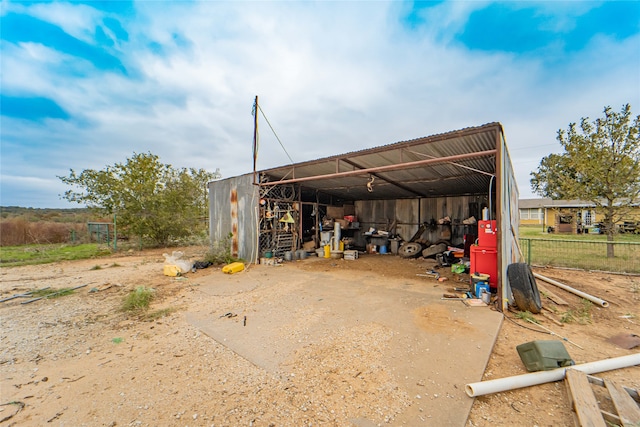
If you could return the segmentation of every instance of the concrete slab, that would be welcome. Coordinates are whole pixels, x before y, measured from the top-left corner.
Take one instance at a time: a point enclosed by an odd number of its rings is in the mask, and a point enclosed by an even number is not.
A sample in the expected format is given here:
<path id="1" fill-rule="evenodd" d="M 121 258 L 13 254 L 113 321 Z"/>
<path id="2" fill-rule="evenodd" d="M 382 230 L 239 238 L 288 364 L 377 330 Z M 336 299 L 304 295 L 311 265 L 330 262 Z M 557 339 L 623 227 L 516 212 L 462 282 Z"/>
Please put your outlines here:
<path id="1" fill-rule="evenodd" d="M 398 393 L 398 399 L 403 400 L 393 425 L 465 425 L 473 401 L 464 393 L 464 385 L 481 379 L 502 321 L 502 315 L 486 307 L 467 307 L 461 301 L 441 301 L 443 287 L 425 280 L 384 277 L 374 272 L 358 271 L 305 271 L 293 263 L 282 267 L 253 267 L 248 271 L 233 275 L 214 274 L 200 284 L 204 309 L 187 313 L 187 320 L 206 334 L 257 366 L 284 378 L 296 375 L 315 385 L 318 373 L 303 372 L 306 363 L 326 364 L 325 372 L 354 370 L 348 377 L 371 381 L 367 387 L 389 387 L 390 393 Z M 372 421 L 364 417 L 351 419 L 354 425 L 369 426 Z M 341 360 L 340 364 L 332 362 L 332 358 Z"/>

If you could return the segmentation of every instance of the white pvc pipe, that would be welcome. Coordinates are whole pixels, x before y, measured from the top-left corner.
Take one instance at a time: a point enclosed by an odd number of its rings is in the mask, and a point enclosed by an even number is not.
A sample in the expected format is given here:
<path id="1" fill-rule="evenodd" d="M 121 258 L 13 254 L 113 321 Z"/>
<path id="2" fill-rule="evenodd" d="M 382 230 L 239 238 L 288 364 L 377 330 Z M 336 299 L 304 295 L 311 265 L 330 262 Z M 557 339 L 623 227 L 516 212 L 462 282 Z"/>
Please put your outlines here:
<path id="1" fill-rule="evenodd" d="M 536 273 L 533 273 L 534 277 L 554 285 L 569 292 L 595 303 L 599 305 L 604 308 L 609 306 L 608 302 L 578 290 L 562 283 L 546 277 Z"/>
<path id="2" fill-rule="evenodd" d="M 341 230 L 341 224 L 335 221 L 334 226 L 334 231 L 333 244 L 331 248 L 332 251 L 338 251 L 340 250 Z"/>
<path id="3" fill-rule="evenodd" d="M 636 365 L 640 365 L 640 353 L 615 358 L 555 369 L 548 371 L 543 371 L 498 379 L 468 384 L 464 387 L 468 397 L 473 397 L 510 390 L 562 380 L 565 375 L 566 369 L 574 369 L 590 374 L 629 367 Z"/>

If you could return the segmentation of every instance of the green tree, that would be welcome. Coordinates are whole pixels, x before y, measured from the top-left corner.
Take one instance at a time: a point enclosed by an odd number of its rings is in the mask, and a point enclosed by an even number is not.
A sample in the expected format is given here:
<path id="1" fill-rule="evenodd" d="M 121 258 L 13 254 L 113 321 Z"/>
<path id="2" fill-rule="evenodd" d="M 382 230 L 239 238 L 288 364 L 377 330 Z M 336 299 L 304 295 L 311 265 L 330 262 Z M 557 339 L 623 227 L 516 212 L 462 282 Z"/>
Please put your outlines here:
<path id="1" fill-rule="evenodd" d="M 102 170 L 85 169 L 78 175 L 73 169 L 68 176 L 58 176 L 65 183 L 80 190 L 68 190 L 61 197 L 71 202 L 82 203 L 104 214 L 116 214 L 119 226 L 143 239 L 147 239 L 156 245 L 166 245 L 171 239 L 189 236 L 201 227 L 201 218 L 206 215 L 208 206 L 206 186 L 207 182 L 220 177 L 218 172 L 211 173 L 201 169 L 186 168 L 176 169 L 170 165 L 161 163 L 158 156 L 150 153 L 135 154 L 124 163 L 117 163 Z"/>
<path id="2" fill-rule="evenodd" d="M 579 127 L 574 123 L 569 124 L 567 131 L 559 130 L 557 139 L 565 150 L 563 154 L 551 154 L 543 158 L 536 172 L 532 172 L 531 186 L 534 191 L 544 197 L 555 199 L 578 199 L 592 202 L 600 212 L 604 212 L 604 223 L 608 241 L 613 241 L 616 230 L 615 226 L 633 206 L 640 202 L 640 116 L 632 117 L 630 104 L 625 104 L 619 113 L 615 112 L 609 107 L 604 107 L 604 117 L 591 121 L 587 118 L 582 118 Z M 613 245 L 608 245 L 607 253 L 608 257 L 613 257 Z"/>

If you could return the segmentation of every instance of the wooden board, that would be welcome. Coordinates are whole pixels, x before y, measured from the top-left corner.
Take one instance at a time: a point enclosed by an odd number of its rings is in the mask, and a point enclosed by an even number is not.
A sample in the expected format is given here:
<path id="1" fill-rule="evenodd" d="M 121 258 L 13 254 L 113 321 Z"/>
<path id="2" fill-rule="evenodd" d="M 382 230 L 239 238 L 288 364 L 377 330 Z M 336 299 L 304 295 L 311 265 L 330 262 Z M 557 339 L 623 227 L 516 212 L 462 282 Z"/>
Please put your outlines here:
<path id="1" fill-rule="evenodd" d="M 605 379 L 604 382 L 607 389 L 611 397 L 619 417 L 624 427 L 635 426 L 640 425 L 640 408 L 636 402 L 631 397 L 624 388 L 610 380 Z"/>
<path id="2" fill-rule="evenodd" d="M 567 369 L 565 375 L 565 379 L 571 400 L 573 404 L 579 426 L 588 427 L 607 427 L 600 411 L 598 404 L 589 384 L 586 374 L 580 371 L 573 369 Z"/>
<path id="3" fill-rule="evenodd" d="M 566 301 L 557 295 L 550 291 L 547 287 L 540 285 L 538 281 L 537 282 L 537 286 L 540 293 L 542 293 L 547 296 L 550 300 L 559 305 L 569 305 Z"/>

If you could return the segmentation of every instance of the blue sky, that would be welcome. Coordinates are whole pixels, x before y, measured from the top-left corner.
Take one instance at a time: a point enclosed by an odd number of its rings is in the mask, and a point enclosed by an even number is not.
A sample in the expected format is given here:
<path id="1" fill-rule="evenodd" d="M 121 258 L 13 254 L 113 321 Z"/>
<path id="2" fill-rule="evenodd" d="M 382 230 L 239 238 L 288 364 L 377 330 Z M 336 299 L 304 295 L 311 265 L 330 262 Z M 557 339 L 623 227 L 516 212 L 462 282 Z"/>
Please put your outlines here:
<path id="1" fill-rule="evenodd" d="M 556 132 L 583 117 L 597 118 L 607 104 L 618 110 L 627 102 L 640 115 L 640 1 L 449 2 L 408 2 L 162 1 L 18 2 L 1 0 L 1 157 L 0 206 L 78 207 L 59 198 L 68 188 L 56 177 L 73 170 L 100 169 L 138 153 L 151 152 L 174 166 L 220 170 L 224 178 L 248 172 L 252 169 L 253 100 L 255 96 L 294 161 L 303 161 L 497 121 L 503 123 L 522 198 L 532 197 L 528 177 L 544 155 L 559 151 Z M 287 164 L 288 158 L 262 120 L 259 169 Z"/>

